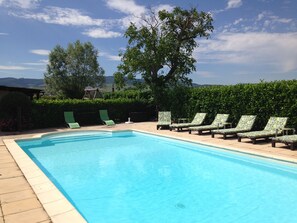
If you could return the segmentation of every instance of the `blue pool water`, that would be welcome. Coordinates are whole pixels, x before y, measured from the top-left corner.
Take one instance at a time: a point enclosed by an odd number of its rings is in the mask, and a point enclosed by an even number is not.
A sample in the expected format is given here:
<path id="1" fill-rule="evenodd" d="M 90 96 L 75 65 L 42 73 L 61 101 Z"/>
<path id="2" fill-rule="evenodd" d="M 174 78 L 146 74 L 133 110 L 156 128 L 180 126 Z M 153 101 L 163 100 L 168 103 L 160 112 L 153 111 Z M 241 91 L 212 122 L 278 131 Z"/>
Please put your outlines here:
<path id="1" fill-rule="evenodd" d="M 85 218 L 90 223 L 199 223 L 249 223 L 253 222 L 270 223 L 297 223 L 296 209 L 297 201 L 297 170 L 296 166 L 240 155 L 216 148 L 128 131 L 115 133 L 103 132 L 81 132 L 70 135 L 54 135 L 32 140 L 19 140 L 18 144 L 46 174 Z"/>

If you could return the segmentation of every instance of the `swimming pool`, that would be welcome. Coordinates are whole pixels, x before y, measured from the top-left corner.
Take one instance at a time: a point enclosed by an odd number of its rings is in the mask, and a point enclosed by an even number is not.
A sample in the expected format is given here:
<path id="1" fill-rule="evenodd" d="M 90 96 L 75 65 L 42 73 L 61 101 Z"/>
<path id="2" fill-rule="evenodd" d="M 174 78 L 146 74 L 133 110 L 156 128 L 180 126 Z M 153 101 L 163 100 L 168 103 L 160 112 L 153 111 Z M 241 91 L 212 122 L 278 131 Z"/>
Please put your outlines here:
<path id="1" fill-rule="evenodd" d="M 129 131 L 123 132 L 84 132 L 51 135 L 37 139 L 16 141 L 19 145 L 44 172 L 85 218 L 89 222 L 206 222 L 297 222 L 295 211 L 297 200 L 297 167 L 267 160 L 238 154 L 220 150 L 212 147 Z"/>

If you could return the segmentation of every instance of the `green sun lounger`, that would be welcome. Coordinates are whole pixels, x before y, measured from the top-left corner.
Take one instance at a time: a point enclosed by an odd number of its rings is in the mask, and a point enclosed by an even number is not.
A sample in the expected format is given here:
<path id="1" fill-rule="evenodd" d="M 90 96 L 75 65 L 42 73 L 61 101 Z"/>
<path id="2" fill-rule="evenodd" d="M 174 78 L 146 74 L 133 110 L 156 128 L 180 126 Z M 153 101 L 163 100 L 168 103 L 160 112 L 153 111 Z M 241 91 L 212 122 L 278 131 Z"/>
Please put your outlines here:
<path id="1" fill-rule="evenodd" d="M 226 139 L 226 136 L 229 135 L 235 135 L 238 133 L 246 132 L 251 131 L 253 126 L 256 119 L 256 116 L 254 115 L 242 115 L 236 127 L 235 128 L 223 129 L 212 130 L 211 133 L 213 139 L 216 133 L 217 134 L 222 134 L 224 139 Z"/>
<path id="2" fill-rule="evenodd" d="M 193 122 L 187 123 L 180 123 L 172 124 L 169 126 L 170 130 L 171 131 L 175 129 L 177 129 L 177 131 L 184 129 L 182 128 L 187 128 L 196 126 L 200 126 L 203 122 L 205 120 L 206 114 L 207 113 L 196 113 L 196 114 L 193 120 L 191 121 Z"/>
<path id="3" fill-rule="evenodd" d="M 297 135 L 295 134 L 293 135 L 285 135 L 277 137 L 272 138 L 272 147 L 276 147 L 275 146 L 277 142 L 279 143 L 283 143 L 290 146 L 290 147 L 293 151 L 296 146 L 297 148 Z"/>
<path id="4" fill-rule="evenodd" d="M 289 117 L 270 117 L 264 129 L 264 130 L 259 131 L 255 131 L 243 133 L 238 133 L 238 142 L 241 142 L 242 137 L 243 138 L 247 138 L 251 139 L 253 144 L 257 143 L 256 142 L 256 139 L 262 138 L 267 139 L 274 136 L 281 135 L 283 130 L 282 130 L 285 126 L 287 122 L 288 118 Z"/>
<path id="5" fill-rule="evenodd" d="M 204 131 L 210 131 L 216 129 L 220 129 L 225 127 L 225 124 L 229 116 L 229 114 L 217 114 L 214 120 L 213 121 L 210 125 L 205 125 L 201 126 L 189 127 L 189 134 L 193 133 L 191 132 L 194 131 L 198 131 L 199 136 Z"/>
<path id="6" fill-rule="evenodd" d="M 166 128 L 167 126 L 168 128 L 171 123 L 171 112 L 169 111 L 160 111 L 159 113 L 158 111 L 158 116 L 157 131 L 160 127 L 160 129 L 164 127 Z"/>
<path id="7" fill-rule="evenodd" d="M 76 128 L 80 128 L 80 127 L 79 123 L 76 122 L 74 118 L 73 112 L 71 111 L 65 111 L 64 113 L 64 117 L 66 124 L 67 122 L 68 127 L 72 129 Z"/>
<path id="8" fill-rule="evenodd" d="M 103 124 L 107 125 L 108 126 L 114 126 L 115 124 L 115 122 L 109 118 L 109 116 L 107 110 L 99 110 L 100 118 L 102 120 Z"/>

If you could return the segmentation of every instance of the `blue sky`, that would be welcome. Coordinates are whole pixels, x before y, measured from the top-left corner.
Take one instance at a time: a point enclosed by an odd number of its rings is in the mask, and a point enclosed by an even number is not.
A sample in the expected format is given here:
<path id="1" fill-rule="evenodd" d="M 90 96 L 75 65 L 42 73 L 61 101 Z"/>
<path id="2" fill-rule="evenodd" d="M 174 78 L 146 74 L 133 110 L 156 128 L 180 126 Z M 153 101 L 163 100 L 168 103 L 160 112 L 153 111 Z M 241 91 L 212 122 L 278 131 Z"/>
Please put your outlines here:
<path id="1" fill-rule="evenodd" d="M 31 78 L 42 78 L 45 71 L 49 52 L 58 44 L 66 47 L 68 43 L 78 40 L 83 42 L 90 41 L 99 51 L 99 62 L 106 72 L 106 76 L 111 76 L 117 70 L 117 66 L 120 62 L 119 51 L 124 50 L 128 42 L 123 35 L 130 22 L 138 23 L 142 15 L 146 14 L 151 10 L 165 9 L 170 10 L 176 6 L 188 9 L 195 6 L 199 11 L 211 12 L 214 19 L 214 31 L 209 39 L 197 39 L 199 46 L 192 55 L 197 59 L 197 71 L 190 75 L 194 82 L 200 84 L 223 84 L 256 83 L 262 80 L 268 81 L 279 80 L 297 79 L 297 0 L 167 0 L 82 0 L 0 0 L 0 77 Z"/>

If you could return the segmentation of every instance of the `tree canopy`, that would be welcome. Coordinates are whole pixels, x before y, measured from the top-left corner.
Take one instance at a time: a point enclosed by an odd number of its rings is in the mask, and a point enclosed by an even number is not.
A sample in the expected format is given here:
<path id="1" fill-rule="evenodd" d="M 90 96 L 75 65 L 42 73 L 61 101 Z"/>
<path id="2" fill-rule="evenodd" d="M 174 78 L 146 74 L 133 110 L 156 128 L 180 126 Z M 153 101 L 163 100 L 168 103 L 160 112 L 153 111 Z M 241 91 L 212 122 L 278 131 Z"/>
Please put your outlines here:
<path id="1" fill-rule="evenodd" d="M 197 37 L 203 37 L 208 38 L 213 30 L 212 22 L 213 20 L 211 15 L 202 11 L 199 13 L 195 7 L 187 11 L 177 7 L 171 12 L 165 10 L 159 11 L 157 15 L 152 12 L 150 17 L 143 19 L 143 24 L 139 27 L 132 22 L 125 33 L 125 37 L 129 40 L 125 52 L 121 53 L 122 58 L 122 62 L 118 67 L 118 71 L 114 74 L 116 83 L 120 87 L 124 87 L 124 78 L 132 79 L 139 75 L 142 77 L 153 93 L 156 104 L 158 105 L 162 97 L 162 93 L 168 86 L 180 83 L 190 85 L 191 81 L 187 76 L 192 72 L 196 70 L 195 63 L 196 61 L 192 54 L 194 50 L 198 45 L 197 41 Z"/>
<path id="2" fill-rule="evenodd" d="M 80 41 L 76 41 L 75 43 L 70 43 L 66 49 L 58 45 L 50 52 L 49 57 L 49 62 L 47 66 L 47 70 L 45 74 L 44 74 L 46 86 L 46 91 L 52 95 L 69 98 L 82 98 L 84 92 L 84 88 L 87 86 L 100 87 L 105 81 L 103 68 L 99 66 L 99 64 L 97 60 L 98 52 L 90 42 L 82 43 Z"/>

